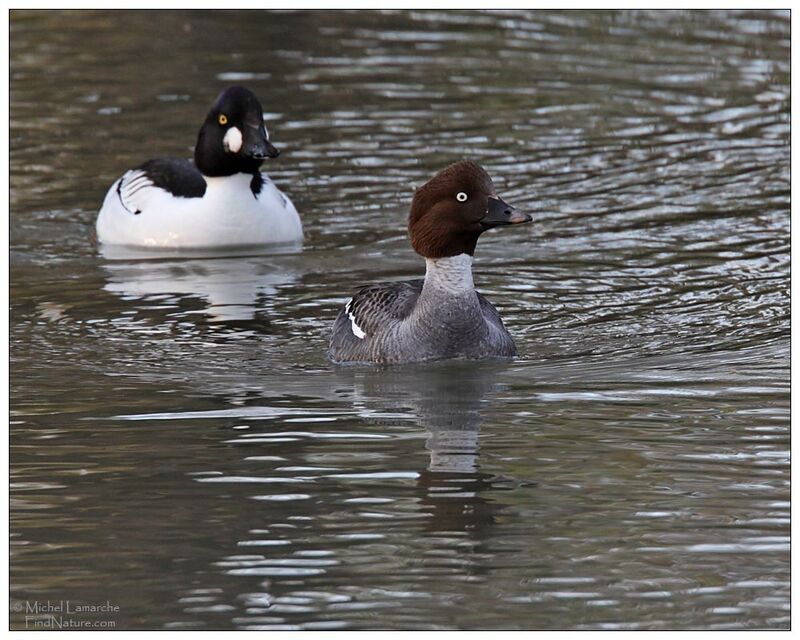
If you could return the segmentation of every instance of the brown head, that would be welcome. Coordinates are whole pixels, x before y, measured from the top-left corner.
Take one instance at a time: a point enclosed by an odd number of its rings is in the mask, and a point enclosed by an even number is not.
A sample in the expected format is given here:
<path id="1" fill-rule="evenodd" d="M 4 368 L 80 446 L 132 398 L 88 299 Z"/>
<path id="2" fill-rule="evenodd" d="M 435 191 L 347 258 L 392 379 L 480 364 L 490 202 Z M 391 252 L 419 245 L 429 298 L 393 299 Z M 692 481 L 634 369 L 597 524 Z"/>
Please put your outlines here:
<path id="1" fill-rule="evenodd" d="M 529 222 L 532 216 L 518 212 L 496 195 L 492 180 L 481 166 L 471 161 L 461 161 L 446 168 L 416 190 L 413 198 L 408 224 L 412 247 L 423 257 L 436 259 L 463 254 L 473 255 L 480 234 L 493 227 Z"/>

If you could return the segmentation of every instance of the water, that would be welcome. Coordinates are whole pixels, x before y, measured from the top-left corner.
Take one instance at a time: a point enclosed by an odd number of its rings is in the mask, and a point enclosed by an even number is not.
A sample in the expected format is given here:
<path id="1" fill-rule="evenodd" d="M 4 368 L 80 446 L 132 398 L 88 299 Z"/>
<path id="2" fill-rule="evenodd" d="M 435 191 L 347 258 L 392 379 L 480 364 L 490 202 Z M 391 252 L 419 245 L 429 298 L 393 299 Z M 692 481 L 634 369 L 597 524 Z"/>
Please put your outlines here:
<path id="1" fill-rule="evenodd" d="M 13 626 L 25 628 L 25 602 L 112 603 L 119 611 L 83 620 L 112 619 L 117 628 L 422 629 L 788 628 L 789 622 L 789 24 L 788 13 L 650 12 L 363 12 L 13 13 L 11 28 L 11 590 Z M 424 266 L 408 245 L 404 226 L 412 189 L 445 165 L 463 157 L 481 159 L 505 199 L 535 216 L 535 224 L 486 234 L 476 252 L 476 286 L 497 305 L 521 353 L 513 363 L 445 363 L 382 369 L 332 367 L 324 358 L 328 332 L 339 306 L 362 283 L 419 276 Z M 94 218 L 106 188 L 123 170 L 157 154 L 188 157 L 206 109 L 223 86 L 243 82 L 261 97 L 281 157 L 266 168 L 301 211 L 307 235 L 304 248 L 237 256 L 102 254 L 92 241 Z"/>

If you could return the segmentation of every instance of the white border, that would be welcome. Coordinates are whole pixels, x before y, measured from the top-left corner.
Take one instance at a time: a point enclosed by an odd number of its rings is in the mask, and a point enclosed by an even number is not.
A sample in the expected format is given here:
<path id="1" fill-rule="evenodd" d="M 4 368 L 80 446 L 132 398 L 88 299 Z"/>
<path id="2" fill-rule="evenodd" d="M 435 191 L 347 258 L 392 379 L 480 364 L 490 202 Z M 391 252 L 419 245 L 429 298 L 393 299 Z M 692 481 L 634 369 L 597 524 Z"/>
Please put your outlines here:
<path id="1" fill-rule="evenodd" d="M 6 169 L 0 173 L 0 188 L 6 213 L 0 236 L 5 255 L 0 272 L 2 276 L 2 331 L 2 406 L 6 418 L 5 443 L 0 458 L 4 472 L 2 532 L 5 542 L 0 565 L 0 581 L 8 604 L 9 498 L 9 456 L 8 441 L 9 379 L 9 278 L 8 267 L 9 245 L 9 115 L 9 9 L 59 9 L 70 8 L 93 9 L 279 9 L 283 8 L 300 9 L 472 9 L 487 8 L 487 0 L 444 1 L 440 0 L 417 1 L 397 0 L 381 3 L 370 1 L 329 2 L 300 0 L 294 2 L 234 1 L 223 3 L 216 1 L 165 0 L 157 2 L 85 1 L 74 3 L 47 1 L 17 0 L 7 4 L 2 14 L 2 41 L 0 63 L 8 80 L 0 105 L 0 116 L 5 124 L 0 142 Z M 584 1 L 580 2 L 570 1 L 535 4 L 529 1 L 502 0 L 493 9 L 643 9 L 647 8 L 670 9 L 791 9 L 791 1 L 726 0 L 722 3 L 698 0 L 663 1 L 650 4 L 626 0 L 608 3 Z M 483 632 L 448 631 L 444 632 L 355 632 L 358 638 L 391 637 L 413 634 L 415 639 L 430 638 L 437 639 L 476 634 L 502 633 L 504 637 L 564 638 L 570 632 Z M 291 639 L 302 633 L 313 638 L 352 638 L 354 631 L 329 631 L 325 632 L 265 632 L 270 638 Z M 658 632 L 658 637 L 668 639 L 674 636 L 711 640 L 733 632 L 697 631 L 693 632 Z M 151 631 L 146 636 L 154 638 L 177 636 L 187 638 L 216 633 L 212 631 Z M 792 126 L 792 167 L 800 167 L 795 132 Z M 8 605 L 1 605 L 0 629 L 7 631 L 9 619 Z M 96 638 L 99 632 L 75 631 L 69 633 L 69 638 Z M 25 637 L 52 637 L 52 632 L 13 631 L 12 635 L 25 633 Z M 792 313 L 795 309 L 796 294 L 800 285 L 793 279 L 791 288 Z M 792 46 L 792 85 L 798 87 L 794 51 Z M 652 632 L 640 631 L 625 631 L 624 638 L 637 638 Z M 123 638 L 140 634 L 133 631 L 116 631 L 117 636 Z M 792 92 L 791 106 L 793 113 L 798 113 L 796 93 Z M 796 545 L 792 545 L 792 566 L 796 567 Z M 795 580 L 792 585 L 792 602 L 799 602 L 796 598 Z M 792 389 L 791 397 L 794 405 L 800 393 Z M 796 336 L 796 323 L 792 323 L 792 343 Z M 792 539 L 796 531 L 796 519 L 792 518 Z M 795 218 L 796 205 L 792 200 L 792 222 Z M 794 33 L 796 19 L 793 11 L 791 26 Z M 602 632 L 581 632 L 581 637 Z M 476 603 L 476 607 L 492 605 L 488 603 Z M 792 246 L 792 263 L 796 256 Z M 792 469 L 792 482 L 796 475 Z"/>

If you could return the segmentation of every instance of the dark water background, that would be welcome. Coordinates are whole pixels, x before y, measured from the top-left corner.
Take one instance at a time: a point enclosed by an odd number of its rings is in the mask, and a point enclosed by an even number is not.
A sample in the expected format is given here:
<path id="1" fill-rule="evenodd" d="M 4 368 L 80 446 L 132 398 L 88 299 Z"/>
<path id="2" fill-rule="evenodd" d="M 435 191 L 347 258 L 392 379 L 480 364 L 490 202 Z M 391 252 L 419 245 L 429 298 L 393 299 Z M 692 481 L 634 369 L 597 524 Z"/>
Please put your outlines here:
<path id="1" fill-rule="evenodd" d="M 588 629 L 785 628 L 789 623 L 789 20 L 787 12 L 319 12 L 13 13 L 11 23 L 11 322 L 12 622 L 25 627 L 20 605 L 37 601 L 112 602 L 116 628 Z M 498 306 L 521 352 L 514 363 L 448 363 L 384 369 L 332 367 L 323 354 L 336 310 L 359 284 L 419 275 L 424 267 L 408 246 L 404 224 L 412 190 L 443 166 L 464 156 L 483 162 L 504 198 L 535 215 L 535 225 L 485 235 L 476 253 L 476 286 Z M 303 249 L 262 255 L 169 257 L 101 255 L 92 241 L 95 214 L 108 185 L 125 169 L 157 155 L 189 156 L 206 109 L 220 89 L 243 82 L 261 97 L 280 157 L 266 168 L 301 211 L 307 236 Z"/>

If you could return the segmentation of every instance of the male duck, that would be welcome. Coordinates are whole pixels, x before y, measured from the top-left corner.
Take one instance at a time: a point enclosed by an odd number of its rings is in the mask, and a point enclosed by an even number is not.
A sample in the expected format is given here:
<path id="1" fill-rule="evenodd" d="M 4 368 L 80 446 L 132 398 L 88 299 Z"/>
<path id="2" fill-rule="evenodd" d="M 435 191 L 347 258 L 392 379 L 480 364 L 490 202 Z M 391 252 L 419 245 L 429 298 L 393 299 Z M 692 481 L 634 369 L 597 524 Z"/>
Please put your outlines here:
<path id="1" fill-rule="evenodd" d="M 532 221 L 531 216 L 517 211 L 497 196 L 491 179 L 483 168 L 471 161 L 462 161 L 446 168 L 414 193 L 408 224 L 412 246 L 426 261 L 425 279 L 376 284 L 362 288 L 347 302 L 334 323 L 328 355 L 333 362 L 403 363 L 452 358 L 472 359 L 516 356 L 515 346 L 496 309 L 474 289 L 471 266 L 478 237 L 489 228 Z"/>
<path id="2" fill-rule="evenodd" d="M 98 241 L 108 244 L 164 249 L 226 247 L 299 242 L 302 238 L 302 226 L 294 204 L 259 170 L 264 158 L 276 158 L 280 152 L 270 143 L 259 101 L 251 91 L 241 86 L 233 86 L 222 92 L 209 111 L 198 135 L 193 164 L 186 160 L 154 159 L 126 172 L 109 189 L 99 213 L 96 225 Z"/>

